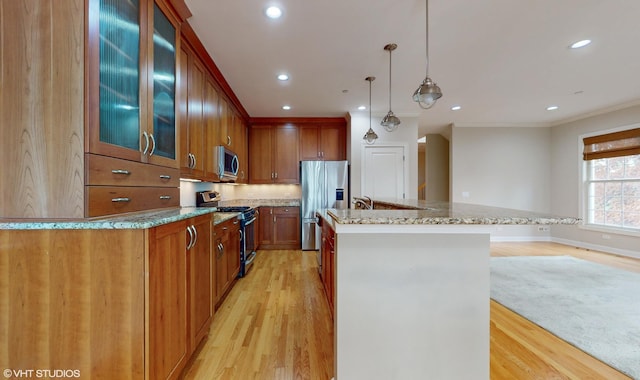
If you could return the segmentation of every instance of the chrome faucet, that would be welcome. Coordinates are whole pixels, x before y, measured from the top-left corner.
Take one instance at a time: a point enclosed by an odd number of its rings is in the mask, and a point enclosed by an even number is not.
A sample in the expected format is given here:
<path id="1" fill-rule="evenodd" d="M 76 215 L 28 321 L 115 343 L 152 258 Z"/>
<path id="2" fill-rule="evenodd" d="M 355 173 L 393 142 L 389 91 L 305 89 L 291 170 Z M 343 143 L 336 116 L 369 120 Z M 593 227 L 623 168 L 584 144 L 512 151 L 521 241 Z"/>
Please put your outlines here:
<path id="1" fill-rule="evenodd" d="M 355 207 L 357 208 L 369 210 L 373 209 L 373 202 L 370 197 L 366 197 L 366 196 L 362 198 L 358 197 L 354 197 L 353 204 L 357 206 Z M 358 206 L 360 206 L 360 207 L 356 207 Z M 364 200 L 366 199 L 367 201 Z"/>

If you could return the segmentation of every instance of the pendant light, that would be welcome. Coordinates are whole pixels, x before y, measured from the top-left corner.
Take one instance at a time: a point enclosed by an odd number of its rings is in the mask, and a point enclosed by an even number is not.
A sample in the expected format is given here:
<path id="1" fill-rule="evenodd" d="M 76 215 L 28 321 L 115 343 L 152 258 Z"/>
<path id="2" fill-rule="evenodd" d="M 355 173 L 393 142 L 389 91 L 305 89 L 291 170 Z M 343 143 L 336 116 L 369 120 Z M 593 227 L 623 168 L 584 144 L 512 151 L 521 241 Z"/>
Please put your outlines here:
<path id="1" fill-rule="evenodd" d="M 428 9 L 428 0 L 426 0 L 426 50 L 426 76 L 422 83 L 413 94 L 413 100 L 417 102 L 422 109 L 430 109 L 442 95 L 440 88 L 429 78 L 428 71 L 429 66 L 428 49 L 429 45 L 428 42 L 429 38 Z"/>
<path id="2" fill-rule="evenodd" d="M 385 129 L 386 131 L 391 132 L 395 131 L 401 122 L 398 117 L 396 117 L 391 109 L 391 73 L 392 75 L 391 66 L 391 52 L 397 48 L 397 44 L 393 43 L 384 46 L 384 50 L 389 51 L 389 110 L 386 116 L 382 119 L 381 124 Z"/>
<path id="3" fill-rule="evenodd" d="M 364 79 L 369 82 L 369 129 L 362 138 L 368 143 L 366 144 L 373 144 L 378 137 L 378 136 L 373 130 L 371 126 L 371 82 L 376 79 L 374 78 L 376 77 L 370 76 Z"/>

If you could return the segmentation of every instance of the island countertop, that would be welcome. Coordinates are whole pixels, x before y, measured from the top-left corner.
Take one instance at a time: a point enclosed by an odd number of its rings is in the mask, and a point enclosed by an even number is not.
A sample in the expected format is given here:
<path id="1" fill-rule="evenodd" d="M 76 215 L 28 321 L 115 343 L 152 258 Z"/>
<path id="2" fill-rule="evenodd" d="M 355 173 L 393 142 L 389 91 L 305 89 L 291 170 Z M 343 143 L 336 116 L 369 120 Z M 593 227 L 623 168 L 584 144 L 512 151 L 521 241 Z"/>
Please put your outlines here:
<path id="1" fill-rule="evenodd" d="M 371 210 L 355 209 L 327 209 L 326 214 L 338 224 L 380 224 L 419 225 L 551 225 L 556 224 L 573 225 L 581 223 L 581 219 L 576 217 L 569 217 L 528 211 L 472 204 L 441 202 L 429 202 L 417 200 L 374 200 L 374 206 L 377 202 L 392 205 L 397 205 L 403 209 L 375 209 Z"/>

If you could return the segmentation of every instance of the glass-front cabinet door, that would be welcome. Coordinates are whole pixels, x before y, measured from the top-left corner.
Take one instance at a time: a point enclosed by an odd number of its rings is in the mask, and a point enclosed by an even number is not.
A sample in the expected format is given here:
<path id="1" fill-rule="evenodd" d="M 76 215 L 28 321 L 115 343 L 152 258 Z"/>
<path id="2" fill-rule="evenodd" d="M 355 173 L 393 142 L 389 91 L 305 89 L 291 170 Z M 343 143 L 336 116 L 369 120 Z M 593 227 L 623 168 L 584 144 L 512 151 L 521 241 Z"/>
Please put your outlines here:
<path id="1" fill-rule="evenodd" d="M 154 2 L 153 17 L 153 98 L 152 102 L 153 118 L 153 155 L 171 160 L 176 160 L 176 91 L 176 28 L 170 20 Z"/>
<path id="2" fill-rule="evenodd" d="M 176 48 L 179 22 L 170 13 L 151 0 L 89 0 L 88 25 L 88 100 L 87 104 L 89 152 L 108 156 L 178 168 L 176 145 L 177 133 L 175 112 L 176 64 Z"/>

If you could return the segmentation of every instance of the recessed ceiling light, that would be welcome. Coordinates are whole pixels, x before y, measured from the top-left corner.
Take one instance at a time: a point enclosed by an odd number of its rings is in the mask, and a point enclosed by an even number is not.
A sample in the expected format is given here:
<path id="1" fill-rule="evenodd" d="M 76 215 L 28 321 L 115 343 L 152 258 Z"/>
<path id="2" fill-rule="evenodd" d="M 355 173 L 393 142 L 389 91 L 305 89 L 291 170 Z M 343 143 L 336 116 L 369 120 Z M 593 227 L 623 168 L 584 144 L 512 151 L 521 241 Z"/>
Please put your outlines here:
<path id="1" fill-rule="evenodd" d="M 367 107 L 363 105 L 361 106 L 360 107 L 359 105 L 358 110 L 366 110 Z"/>
<path id="2" fill-rule="evenodd" d="M 279 74 L 277 77 L 278 80 L 282 81 L 286 81 L 290 78 L 289 77 L 287 74 Z"/>
<path id="3" fill-rule="evenodd" d="M 583 47 L 589 45 L 592 41 L 588 39 L 586 39 L 584 40 L 578 41 L 570 45 L 570 48 L 575 49 Z"/>
<path id="4" fill-rule="evenodd" d="M 560 107 L 553 105 L 552 106 L 548 106 L 546 109 L 546 110 L 551 111 L 556 110 Z"/>
<path id="5" fill-rule="evenodd" d="M 287 105 L 282 106 L 282 109 L 285 110 L 290 110 L 291 108 L 291 106 Z"/>
<path id="6" fill-rule="evenodd" d="M 282 10 L 279 8 L 275 6 L 269 6 L 265 11 L 266 16 L 272 19 L 276 19 L 281 17 L 282 13 Z"/>
<path id="7" fill-rule="evenodd" d="M 461 106 L 457 105 L 454 106 L 453 107 L 452 105 L 451 110 L 456 111 L 461 109 Z"/>

